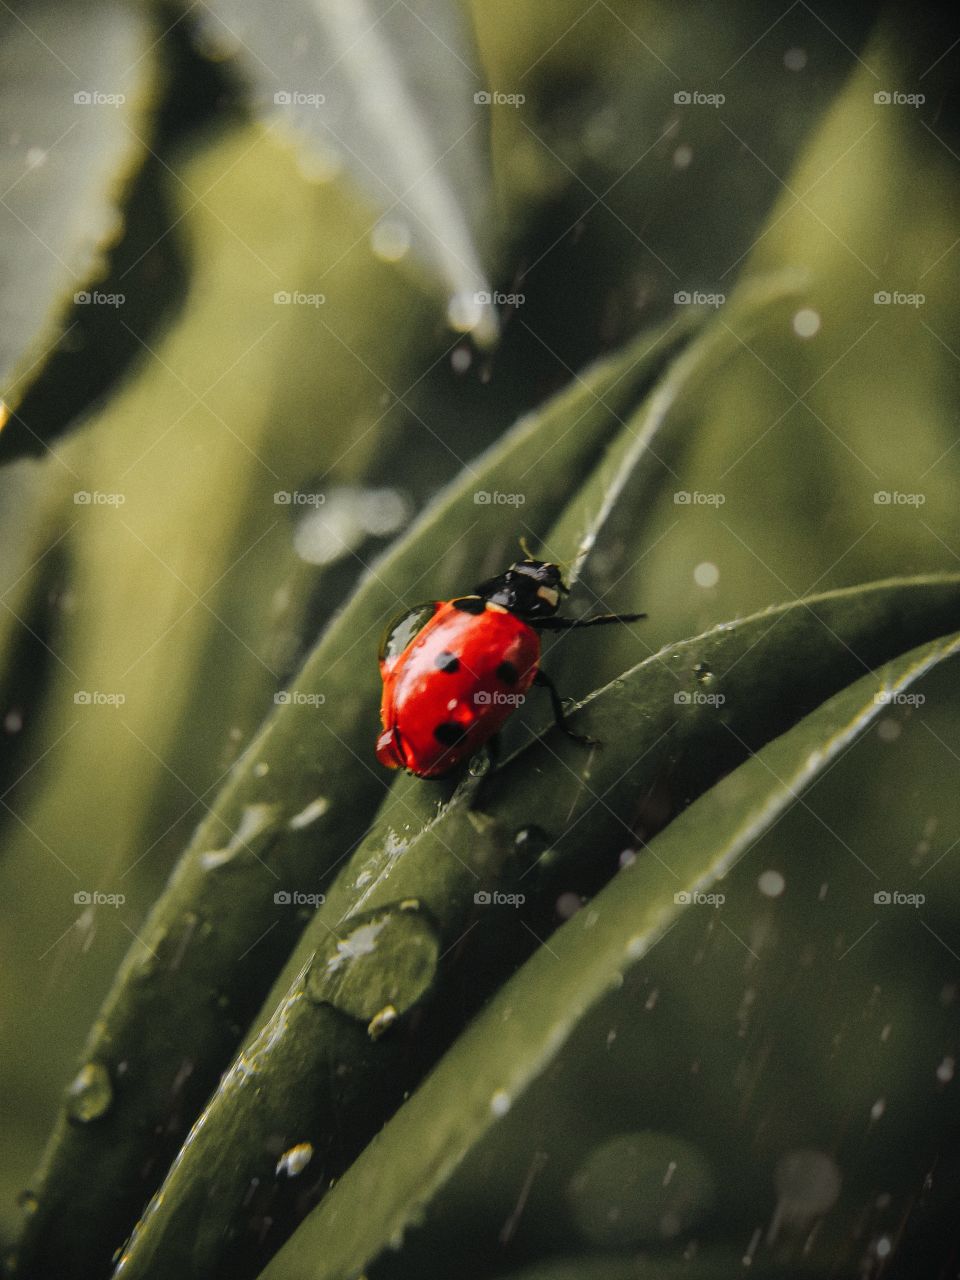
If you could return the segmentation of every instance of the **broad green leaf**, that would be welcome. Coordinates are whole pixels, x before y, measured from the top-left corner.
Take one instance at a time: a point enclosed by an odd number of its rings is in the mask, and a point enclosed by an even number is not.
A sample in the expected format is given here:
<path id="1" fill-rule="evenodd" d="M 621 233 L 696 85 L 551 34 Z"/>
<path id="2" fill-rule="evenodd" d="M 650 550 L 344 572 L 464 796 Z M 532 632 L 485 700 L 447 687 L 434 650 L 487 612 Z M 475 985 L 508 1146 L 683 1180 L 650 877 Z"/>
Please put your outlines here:
<path id="1" fill-rule="evenodd" d="M 541 946 L 472 1023 L 423 1084 L 343 1176 L 264 1272 L 265 1280 L 343 1280 L 360 1275 L 422 1219 L 432 1199 L 468 1153 L 544 1073 L 583 1018 L 668 933 L 691 894 L 705 892 L 725 876 L 771 826 L 884 709 L 890 696 L 903 692 L 935 666 L 960 652 L 960 637 L 954 636 L 917 648 L 844 689 L 752 757 L 686 810 L 596 896 L 588 909 L 577 914 Z"/>
<path id="2" fill-rule="evenodd" d="M 303 906 L 274 900 L 287 887 L 313 893 L 362 833 L 388 784 L 372 765 L 379 685 L 375 661 L 377 635 L 392 613 L 429 591 L 452 591 L 502 564 L 514 552 L 498 506 L 475 501 L 474 493 L 515 490 L 515 475 L 525 473 L 525 513 L 540 528 L 555 515 L 568 474 L 591 468 L 651 373 L 683 337 L 679 329 L 638 339 L 513 430 L 436 500 L 409 535 L 370 569 L 356 594 L 321 639 L 297 681 L 236 767 L 202 823 L 161 899 L 143 926 L 89 1039 L 83 1059 L 103 1064 L 114 1080 L 124 1076 L 109 1117 L 101 1125 L 76 1126 L 63 1111 L 35 1185 L 40 1208 L 27 1223 L 22 1271 L 81 1268 L 89 1250 L 112 1253 L 164 1172 L 161 1150 L 173 1157 L 185 1128 L 214 1085 L 304 924 Z M 143 496 L 158 528 L 133 526 L 148 545 L 157 546 L 168 519 Z M 191 513 L 204 512 L 209 473 L 197 470 Z M 151 375 L 162 381 L 187 358 L 172 354 Z M 239 402 L 227 411 L 234 420 L 249 400 L 248 386 L 230 387 Z M 193 542 L 183 531 L 181 578 L 190 571 Z M 236 486 L 230 509 L 240 519 L 247 507 L 244 491 Z M 117 414 L 127 424 L 143 418 L 134 407 L 120 405 Z M 262 430 L 273 429 L 266 383 Z M 90 536 L 108 539 L 111 527 L 101 520 Z M 186 1061 L 192 1069 L 171 1094 Z M 93 562 L 106 574 L 111 561 L 98 558 Z M 133 576 L 130 592 L 149 589 Z M 181 698 L 191 691 L 176 682 Z M 223 431 L 216 418 L 209 431 Z"/>
<path id="3" fill-rule="evenodd" d="M 226 1075 L 137 1231 L 123 1262 L 128 1280 L 159 1269 L 201 1277 L 222 1263 L 235 1275 L 252 1265 L 251 1242 L 240 1233 L 267 1216 L 281 1236 L 296 1215 L 297 1188 L 273 1177 L 265 1150 L 274 1139 L 292 1148 L 308 1142 L 316 1155 L 311 1177 L 336 1179 L 478 1007 L 551 930 L 558 891 L 592 892 L 613 874 L 621 851 L 634 846 L 738 764 L 863 672 L 960 623 L 960 577 L 869 584 L 771 609 L 662 650 L 589 698 L 573 715 L 574 726 L 605 743 L 588 753 L 553 729 L 458 796 L 413 838 L 377 826 L 330 889 L 287 968 L 299 967 L 281 1003 Z M 378 966 L 375 938 L 364 932 L 373 912 L 388 920 L 405 911 L 417 912 L 438 956 L 457 955 L 417 984 L 415 998 L 384 996 L 397 959 L 388 945 Z M 347 1017 L 335 998 L 319 1002 L 310 993 L 332 956 L 358 954 L 357 936 L 371 941 L 357 962 L 371 997 L 361 1016 Z M 515 911 L 515 894 L 522 895 L 521 928 L 503 931 L 504 911 Z M 413 1019 L 402 1015 L 423 1001 L 427 1007 Z"/>
<path id="4" fill-rule="evenodd" d="M 395 262 L 409 251 L 428 267 L 446 291 L 449 323 L 484 344 L 496 337 L 497 319 L 485 265 L 493 246 L 486 225 L 490 212 L 487 138 L 491 106 L 474 98 L 486 89 L 476 65 L 468 12 L 459 2 L 420 0 L 410 6 L 385 0 L 298 0 L 273 9 L 250 0 L 215 0 L 205 10 L 204 39 L 221 54 L 236 53 L 251 84 L 254 105 L 271 127 L 292 136 L 302 153 L 304 168 L 328 172 L 346 169 L 377 211 L 368 229 L 374 251 Z"/>
<path id="5" fill-rule="evenodd" d="M 119 205 L 139 163 L 145 158 L 143 118 L 156 91 L 157 55 L 147 8 L 114 0 L 79 0 L 66 6 L 48 0 L 18 0 L 0 7 L 0 105 L 5 133 L 0 159 L 0 304 L 4 319 L 0 339 L 0 431 L 10 419 L 69 324 L 68 312 L 77 294 L 81 304 L 94 305 L 95 284 L 109 246 L 123 228 Z"/>

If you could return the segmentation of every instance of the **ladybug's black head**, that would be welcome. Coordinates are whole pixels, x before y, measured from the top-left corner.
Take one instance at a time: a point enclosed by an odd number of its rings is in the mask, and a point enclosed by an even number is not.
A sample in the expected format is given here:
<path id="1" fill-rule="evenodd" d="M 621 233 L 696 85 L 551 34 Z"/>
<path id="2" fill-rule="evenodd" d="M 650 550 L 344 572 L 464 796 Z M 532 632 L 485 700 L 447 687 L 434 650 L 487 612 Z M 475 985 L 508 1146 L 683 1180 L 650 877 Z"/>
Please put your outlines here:
<path id="1" fill-rule="evenodd" d="M 482 583 L 475 588 L 475 593 L 491 603 L 500 605 L 525 620 L 532 620 L 553 616 L 559 608 L 561 594 L 569 590 L 563 582 L 560 567 L 556 564 L 529 559 L 525 559 L 514 564 L 505 572 Z"/>

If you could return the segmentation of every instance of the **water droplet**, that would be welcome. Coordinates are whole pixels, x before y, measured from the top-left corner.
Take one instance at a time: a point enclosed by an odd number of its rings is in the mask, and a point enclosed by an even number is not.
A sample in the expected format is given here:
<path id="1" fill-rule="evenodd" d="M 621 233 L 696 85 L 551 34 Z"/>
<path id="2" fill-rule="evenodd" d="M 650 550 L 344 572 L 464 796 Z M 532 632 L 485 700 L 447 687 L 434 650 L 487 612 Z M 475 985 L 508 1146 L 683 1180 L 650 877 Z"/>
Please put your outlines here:
<path id="1" fill-rule="evenodd" d="M 490 1100 L 490 1110 L 493 1115 L 499 1118 L 504 1116 L 509 1112 L 511 1105 L 511 1099 L 509 1093 L 505 1090 L 500 1089 L 494 1092 Z"/>
<path id="2" fill-rule="evenodd" d="M 307 996 L 316 1003 L 328 1004 L 352 1017 L 370 1024 L 390 1006 L 394 1019 L 403 1015 L 426 994 L 434 980 L 440 952 L 439 937 L 421 908 L 407 900 L 403 908 L 395 904 L 347 920 L 344 935 L 316 954 L 306 980 Z"/>
<path id="3" fill-rule="evenodd" d="M 517 853 L 524 857 L 537 858 L 550 846 L 551 842 L 549 835 L 540 827 L 531 825 L 520 829 L 515 835 L 514 842 Z"/>
<path id="4" fill-rule="evenodd" d="M 450 358 L 451 367 L 454 373 L 460 375 L 464 374 L 468 371 L 472 364 L 473 356 L 469 346 L 463 344 L 456 347 L 453 351 Z"/>
<path id="5" fill-rule="evenodd" d="M 720 573 L 718 567 L 710 562 L 702 562 L 694 568 L 693 575 L 694 581 L 697 586 L 707 589 L 715 587 L 719 581 Z"/>
<path id="6" fill-rule="evenodd" d="M 828 1211 L 837 1201 L 841 1188 L 841 1175 L 831 1156 L 817 1150 L 799 1149 L 786 1153 L 778 1162 L 775 1173 L 775 1184 L 779 1199 L 778 1214 L 782 1221 L 801 1224 Z"/>
<path id="7" fill-rule="evenodd" d="M 396 218 L 385 217 L 375 226 L 371 235 L 371 247 L 374 254 L 382 260 L 391 263 L 399 261 L 405 256 L 411 246 L 411 232 L 408 223 Z"/>
<path id="8" fill-rule="evenodd" d="M 568 920 L 580 910 L 583 904 L 579 895 L 572 892 L 568 892 L 560 895 L 556 900 L 555 909 L 558 916 L 564 920 Z"/>
<path id="9" fill-rule="evenodd" d="M 783 57 L 784 66 L 789 70 L 794 71 L 800 71 L 807 65 L 807 51 L 800 47 L 791 47 L 786 50 Z"/>
<path id="10" fill-rule="evenodd" d="M 693 148 L 686 144 L 682 144 L 675 149 L 672 159 L 673 165 L 676 169 L 683 170 L 689 167 L 693 158 Z"/>
<path id="11" fill-rule="evenodd" d="M 484 307 L 477 299 L 477 295 L 470 293 L 459 293 L 454 295 L 449 299 L 446 312 L 448 324 L 457 332 L 470 332 L 479 326 L 483 317 Z"/>
<path id="12" fill-rule="evenodd" d="M 806 339 L 815 335 L 821 327 L 821 316 L 817 311 L 811 308 L 803 308 L 793 315 L 792 326 L 796 336 Z"/>
<path id="13" fill-rule="evenodd" d="M 882 1236 L 877 1240 L 875 1248 L 876 1255 L 881 1258 L 888 1256 L 893 1246 L 888 1236 Z"/>
<path id="14" fill-rule="evenodd" d="M 21 731 L 24 723 L 22 711 L 18 708 L 11 708 L 6 714 L 3 721 L 3 728 L 6 733 L 12 735 Z"/>
<path id="15" fill-rule="evenodd" d="M 68 1114 L 71 1119 L 80 1123 L 88 1123 L 102 1117 L 109 1109 L 113 1100 L 113 1090 L 108 1071 L 101 1063 L 91 1061 L 83 1066 L 68 1088 L 66 1104 Z"/>
<path id="16" fill-rule="evenodd" d="M 368 1034 L 373 1041 L 381 1037 L 397 1020 L 398 1016 L 396 1008 L 391 1004 L 381 1009 L 370 1021 L 367 1028 Z"/>
<path id="17" fill-rule="evenodd" d="M 693 668 L 693 675 L 698 683 L 705 686 L 713 683 L 715 679 L 714 673 L 708 664 L 704 662 L 698 662 Z"/>
<path id="18" fill-rule="evenodd" d="M 620 1134 L 594 1147 L 567 1186 L 567 1196 L 578 1231 L 590 1245 L 606 1249 L 633 1248 L 645 1242 L 670 1239 L 694 1229 L 711 1208 L 715 1193 L 715 1178 L 703 1154 L 685 1139 L 666 1133 L 640 1132 Z"/>
<path id="19" fill-rule="evenodd" d="M 226 846 L 220 849 L 206 852 L 200 856 L 200 865 L 205 870 L 216 869 L 232 861 L 243 853 L 249 859 L 259 858 L 275 837 L 273 822 L 278 808 L 276 804 L 256 803 L 244 807 L 237 829 Z"/>
<path id="20" fill-rule="evenodd" d="M 306 828 L 325 814 L 329 808 L 329 800 L 324 797 L 319 797 L 309 803 L 300 811 L 289 819 L 288 826 L 290 830 L 300 830 Z"/>
<path id="21" fill-rule="evenodd" d="M 253 773 L 255 777 L 261 778 L 267 775 L 270 767 L 267 762 L 261 761 L 256 764 L 253 769 Z"/>
<path id="22" fill-rule="evenodd" d="M 954 1057 L 946 1056 L 936 1069 L 936 1077 L 939 1082 L 945 1084 L 950 1082 L 954 1078 L 955 1070 L 955 1061 Z"/>
<path id="23" fill-rule="evenodd" d="M 781 873 L 773 869 L 768 869 L 759 876 L 757 884 L 759 890 L 765 897 L 776 898 L 783 894 L 785 887 L 785 879 Z"/>
<path id="24" fill-rule="evenodd" d="M 901 724 L 896 720 L 890 717 L 886 717 L 878 721 L 876 732 L 881 741 L 886 742 L 893 742 L 900 736 L 902 729 Z"/>
<path id="25" fill-rule="evenodd" d="M 871 1120 L 876 1121 L 882 1117 L 885 1111 L 886 1105 L 885 1099 L 881 1098 L 875 1101 L 871 1108 L 870 1113 Z"/>
<path id="26" fill-rule="evenodd" d="M 622 870 L 635 864 L 637 860 L 637 854 L 635 850 L 631 849 L 624 849 L 619 856 L 619 865 Z"/>
<path id="27" fill-rule="evenodd" d="M 393 488 L 375 488 L 367 489 L 343 486 L 331 490 L 322 495 L 323 501 L 309 507 L 296 526 L 293 539 L 295 551 L 307 564 L 328 565 L 352 554 L 369 537 L 384 537 L 400 529 L 409 519 L 410 507 L 406 498 Z"/>
<path id="28" fill-rule="evenodd" d="M 307 1141 L 295 1145 L 284 1152 L 277 1162 L 275 1172 L 278 1177 L 282 1175 L 291 1178 L 297 1177 L 307 1166 L 313 1157 L 314 1151 L 313 1145 Z"/>

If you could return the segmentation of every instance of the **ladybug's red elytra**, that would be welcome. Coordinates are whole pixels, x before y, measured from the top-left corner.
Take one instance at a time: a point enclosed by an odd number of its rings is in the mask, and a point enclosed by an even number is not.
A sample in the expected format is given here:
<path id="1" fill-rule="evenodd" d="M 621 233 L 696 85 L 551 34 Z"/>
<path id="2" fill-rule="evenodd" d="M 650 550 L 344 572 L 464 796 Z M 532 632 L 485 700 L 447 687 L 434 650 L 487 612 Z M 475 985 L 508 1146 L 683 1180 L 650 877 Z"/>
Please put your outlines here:
<path id="1" fill-rule="evenodd" d="M 557 726 L 576 740 L 589 745 L 593 740 L 573 733 L 567 725 L 559 695 L 551 680 L 540 668 L 540 631 L 555 631 L 639 620 L 646 614 L 602 615 L 576 620 L 557 617 L 562 592 L 567 593 L 559 565 L 526 557 L 499 575 L 477 586 L 472 594 L 445 601 L 431 601 L 396 618 L 385 631 L 378 654 L 383 685 L 381 709 L 382 731 L 376 743 L 376 758 L 388 768 L 403 768 L 423 778 L 441 778 L 475 753 L 501 727 L 533 684 L 548 690 Z"/>

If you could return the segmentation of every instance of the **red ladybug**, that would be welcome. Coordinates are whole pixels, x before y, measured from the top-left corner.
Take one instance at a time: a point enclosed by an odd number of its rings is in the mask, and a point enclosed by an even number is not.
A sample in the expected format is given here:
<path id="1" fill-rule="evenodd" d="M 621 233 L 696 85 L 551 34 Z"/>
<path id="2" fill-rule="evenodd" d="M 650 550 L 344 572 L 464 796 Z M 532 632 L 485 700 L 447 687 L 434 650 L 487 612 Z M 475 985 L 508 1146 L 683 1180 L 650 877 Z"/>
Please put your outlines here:
<path id="1" fill-rule="evenodd" d="M 540 666 L 540 631 L 557 631 L 641 619 L 645 614 L 601 615 L 576 621 L 556 616 L 561 594 L 568 591 L 557 564 L 526 558 L 475 588 L 473 594 L 446 601 L 429 602 L 395 619 L 385 633 L 378 652 L 383 685 L 381 709 L 382 730 L 375 748 L 379 762 L 389 768 L 403 768 L 424 778 L 441 778 L 474 753 L 499 730 L 533 684 L 545 687 L 550 696 L 557 725 L 583 744 L 593 742 L 570 731 L 557 690 Z"/>

